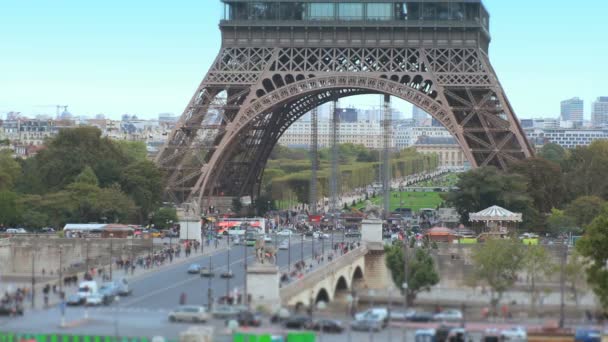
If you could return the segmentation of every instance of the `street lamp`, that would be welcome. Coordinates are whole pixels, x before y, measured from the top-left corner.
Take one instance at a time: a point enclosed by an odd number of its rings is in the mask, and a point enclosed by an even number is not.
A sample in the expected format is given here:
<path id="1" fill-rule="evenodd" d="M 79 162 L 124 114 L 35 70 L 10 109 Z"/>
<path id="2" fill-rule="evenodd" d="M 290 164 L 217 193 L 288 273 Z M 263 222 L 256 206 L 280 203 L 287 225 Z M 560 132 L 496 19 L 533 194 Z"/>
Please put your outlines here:
<path id="1" fill-rule="evenodd" d="M 207 294 L 208 298 L 208 311 L 211 312 L 212 310 L 213 296 L 212 283 L 212 279 L 214 276 L 212 261 L 212 258 L 213 257 L 209 256 L 209 267 L 208 288 Z"/>
<path id="2" fill-rule="evenodd" d="M 113 233 L 111 233 L 109 234 L 110 240 L 110 281 L 112 281 L 113 259 Z"/>
<path id="3" fill-rule="evenodd" d="M 371 288 L 368 292 L 369 297 L 370 297 L 371 306 L 373 309 L 374 305 L 374 301 L 375 291 L 372 289 Z M 373 342 L 374 339 L 373 330 L 370 324 L 369 331 L 369 341 Z"/>

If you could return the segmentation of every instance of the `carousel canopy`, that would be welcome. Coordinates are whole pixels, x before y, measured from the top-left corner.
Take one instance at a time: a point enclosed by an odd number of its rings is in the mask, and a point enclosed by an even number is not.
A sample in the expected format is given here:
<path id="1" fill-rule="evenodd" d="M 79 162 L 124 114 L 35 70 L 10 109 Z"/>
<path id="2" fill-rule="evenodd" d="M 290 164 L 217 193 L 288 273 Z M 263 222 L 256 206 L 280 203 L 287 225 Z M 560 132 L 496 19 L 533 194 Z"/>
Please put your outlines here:
<path id="1" fill-rule="evenodd" d="M 472 222 L 486 222 L 491 221 L 514 222 L 522 222 L 522 213 L 514 213 L 501 207 L 497 206 L 493 206 L 479 212 L 470 214 L 468 219 Z"/>

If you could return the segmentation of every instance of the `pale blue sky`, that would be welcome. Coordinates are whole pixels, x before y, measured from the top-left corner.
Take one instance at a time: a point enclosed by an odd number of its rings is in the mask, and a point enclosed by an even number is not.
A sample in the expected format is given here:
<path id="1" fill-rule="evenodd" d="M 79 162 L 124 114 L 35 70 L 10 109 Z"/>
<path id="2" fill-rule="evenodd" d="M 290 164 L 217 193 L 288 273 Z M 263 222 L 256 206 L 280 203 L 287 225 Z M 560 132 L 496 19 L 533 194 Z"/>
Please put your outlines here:
<path id="1" fill-rule="evenodd" d="M 114 117 L 127 113 L 151 118 L 162 112 L 181 113 L 219 50 L 219 31 L 217 27 L 221 12 L 218 0 L 180 0 L 166 1 L 114 0 L 94 1 L 72 0 L 0 0 L 0 113 L 15 110 L 30 115 L 40 113 L 54 114 L 56 104 L 69 104 L 71 113 L 88 115 L 102 113 Z M 579 96 L 585 100 L 585 117 L 589 117 L 591 101 L 600 95 L 608 96 L 608 3 L 604 0 L 584 0 L 576 2 L 549 0 L 486 0 L 485 4 L 491 15 L 491 32 L 494 37 L 489 56 L 519 117 L 551 117 L 559 115 L 559 100 Z M 366 100 L 371 106 L 378 101 Z"/>

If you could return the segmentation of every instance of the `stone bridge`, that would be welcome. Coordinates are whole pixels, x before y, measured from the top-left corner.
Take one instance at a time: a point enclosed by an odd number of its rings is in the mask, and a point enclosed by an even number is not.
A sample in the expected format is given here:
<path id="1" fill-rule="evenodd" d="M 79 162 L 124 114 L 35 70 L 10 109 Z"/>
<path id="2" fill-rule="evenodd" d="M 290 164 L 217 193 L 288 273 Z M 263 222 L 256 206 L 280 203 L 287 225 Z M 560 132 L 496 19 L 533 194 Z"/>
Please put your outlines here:
<path id="1" fill-rule="evenodd" d="M 305 306 L 322 301 L 328 303 L 335 301 L 344 302 L 348 294 L 357 289 L 386 289 L 393 285 L 384 261 L 384 250 L 382 244 L 368 242 L 348 253 L 337 258 L 325 265 L 307 274 L 302 278 L 285 286 L 280 289 L 280 297 L 283 306 L 300 307 Z"/>

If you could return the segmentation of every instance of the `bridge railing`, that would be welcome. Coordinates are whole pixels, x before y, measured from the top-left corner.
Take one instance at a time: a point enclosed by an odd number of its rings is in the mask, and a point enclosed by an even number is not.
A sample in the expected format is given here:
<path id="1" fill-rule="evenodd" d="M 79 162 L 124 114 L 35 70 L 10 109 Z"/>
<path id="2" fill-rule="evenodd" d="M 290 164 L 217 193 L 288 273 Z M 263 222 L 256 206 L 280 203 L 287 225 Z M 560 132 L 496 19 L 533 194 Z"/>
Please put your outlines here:
<path id="1" fill-rule="evenodd" d="M 366 246 L 362 245 L 345 254 L 340 256 L 327 264 L 307 274 L 300 279 L 293 282 L 285 286 L 280 289 L 280 295 L 283 300 L 287 300 L 306 290 L 313 284 L 318 283 L 338 270 L 348 266 L 357 259 L 367 254 L 368 250 Z"/>

